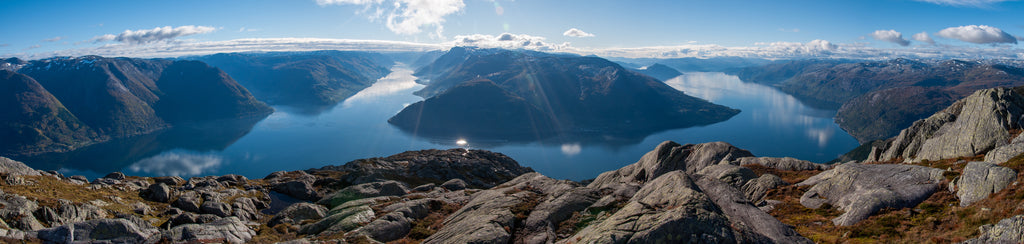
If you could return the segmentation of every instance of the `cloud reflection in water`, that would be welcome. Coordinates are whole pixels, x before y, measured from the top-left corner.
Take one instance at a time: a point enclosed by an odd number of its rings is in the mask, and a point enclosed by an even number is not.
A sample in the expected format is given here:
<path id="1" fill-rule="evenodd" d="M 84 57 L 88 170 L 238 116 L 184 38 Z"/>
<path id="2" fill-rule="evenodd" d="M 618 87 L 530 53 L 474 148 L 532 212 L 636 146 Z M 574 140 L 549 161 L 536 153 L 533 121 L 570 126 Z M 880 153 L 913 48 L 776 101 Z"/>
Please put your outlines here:
<path id="1" fill-rule="evenodd" d="M 140 172 L 151 175 L 179 176 L 183 177 L 203 175 L 212 172 L 225 163 L 225 161 L 220 155 L 214 154 L 208 154 L 184 151 L 168 151 L 155 156 L 143 159 L 129 166 L 128 169 L 133 172 Z"/>

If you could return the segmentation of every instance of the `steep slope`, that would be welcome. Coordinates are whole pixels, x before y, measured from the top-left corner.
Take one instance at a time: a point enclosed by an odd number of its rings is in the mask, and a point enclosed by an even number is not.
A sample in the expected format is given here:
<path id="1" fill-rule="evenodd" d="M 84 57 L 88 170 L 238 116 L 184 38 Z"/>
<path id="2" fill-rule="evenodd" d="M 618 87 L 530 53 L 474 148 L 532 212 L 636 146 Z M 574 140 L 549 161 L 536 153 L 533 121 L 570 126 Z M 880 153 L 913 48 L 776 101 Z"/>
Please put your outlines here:
<path id="1" fill-rule="evenodd" d="M 97 134 L 83 124 L 73 115 L 52 95 L 33 79 L 24 75 L 5 70 L 0 70 L 0 110 L 5 115 L 0 117 L 0 139 L 0 153 L 6 154 L 16 152 L 35 152 L 51 150 L 61 151 L 71 149 L 91 140 Z"/>
<path id="2" fill-rule="evenodd" d="M 636 70 L 636 72 L 649 76 L 656 78 L 663 81 L 682 75 L 679 71 L 670 67 L 657 63 L 653 64 Z"/>
<path id="3" fill-rule="evenodd" d="M 224 53 L 193 58 L 221 69 L 250 90 L 259 99 L 269 103 L 304 107 L 333 105 L 370 86 L 378 79 L 388 74 L 392 61 L 383 55 L 363 52 L 317 51 L 311 52 L 234 53 Z"/>
<path id="4" fill-rule="evenodd" d="M 149 133 L 180 123 L 251 116 L 264 116 L 272 112 L 271 108 L 253 98 L 247 90 L 218 69 L 210 67 L 200 62 L 119 58 L 106 58 L 95 56 L 87 56 L 76 58 L 55 58 L 31 61 L 21 67 L 19 72 L 37 81 L 39 90 L 32 90 L 34 94 L 47 93 L 35 101 L 21 101 L 22 105 L 31 108 L 45 107 L 53 110 L 65 125 L 34 122 L 31 127 L 50 138 L 63 138 L 62 146 L 31 150 L 15 150 L 10 154 L 33 154 L 50 151 L 70 150 L 76 147 L 100 141 Z M 83 137 L 79 127 L 87 129 L 88 138 Z M 22 113 L 18 110 L 3 110 L 13 113 Z M 53 102 L 44 97 L 52 94 Z M 44 121 L 46 117 L 32 117 Z M 25 146 L 20 144 L 12 147 L 19 148 Z M 67 114 L 60 112 L 64 107 Z"/>
<path id="5" fill-rule="evenodd" d="M 867 161 L 901 161 L 914 162 L 924 160 L 936 160 L 979 155 L 1009 144 L 1016 135 L 1011 131 L 1019 131 L 1022 127 L 1020 121 L 1024 120 L 1024 95 L 1020 94 L 1019 89 L 996 88 L 980 90 L 969 96 L 954 103 L 947 108 L 925 119 L 914 122 L 912 126 L 900 132 L 898 136 L 887 140 L 884 145 L 873 148 Z"/>
<path id="6" fill-rule="evenodd" d="M 886 61 L 849 62 L 843 61 L 821 61 L 817 60 L 793 61 L 743 69 L 737 73 L 745 81 L 776 85 L 782 90 L 814 106 L 839 109 L 836 118 L 837 123 L 862 143 L 893 136 L 912 122 L 930 115 L 979 89 L 1024 85 L 1024 72 L 1021 68 L 992 62 L 949 60 L 945 61 L 895 59 Z"/>
<path id="7" fill-rule="evenodd" d="M 254 98 L 247 89 L 236 82 L 230 77 L 219 69 L 211 67 L 204 63 L 196 61 L 179 61 L 173 63 L 166 68 L 156 83 L 159 89 L 161 99 L 153 103 L 153 107 L 160 117 L 171 123 L 236 118 L 265 115 L 270 113 L 272 109 Z"/>
<path id="8" fill-rule="evenodd" d="M 614 132 L 649 131 L 714 123 L 735 115 L 738 111 L 686 95 L 653 78 L 626 69 L 612 62 L 600 58 L 550 54 L 536 52 L 493 49 L 453 48 L 452 52 L 439 58 L 433 67 L 452 66 L 441 72 L 416 94 L 428 98 L 434 96 L 465 82 L 482 78 L 490 80 L 511 94 L 522 98 L 551 118 L 559 131 L 567 132 L 590 131 Z M 437 115 L 425 113 L 421 117 L 430 117 Z M 453 64 L 458 60 L 465 60 L 461 63 Z M 490 127 L 497 130 L 501 127 Z"/>
<path id="9" fill-rule="evenodd" d="M 422 132 L 426 134 L 465 136 L 472 135 L 494 137 L 502 136 L 519 137 L 534 137 L 554 131 L 556 128 L 551 117 L 545 114 L 522 98 L 514 95 L 504 90 L 489 80 L 475 80 L 461 84 L 433 97 L 410 105 L 387 121 L 409 131 Z"/>

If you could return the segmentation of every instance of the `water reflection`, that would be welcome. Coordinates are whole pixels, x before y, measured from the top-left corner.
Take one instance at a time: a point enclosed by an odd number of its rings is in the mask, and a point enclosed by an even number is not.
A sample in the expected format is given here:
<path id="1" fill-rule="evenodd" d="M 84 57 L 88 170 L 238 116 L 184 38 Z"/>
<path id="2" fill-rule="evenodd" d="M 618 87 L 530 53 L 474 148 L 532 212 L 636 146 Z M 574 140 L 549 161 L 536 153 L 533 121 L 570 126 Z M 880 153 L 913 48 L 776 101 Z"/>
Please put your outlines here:
<path id="1" fill-rule="evenodd" d="M 831 122 L 822 123 L 822 119 L 829 119 L 834 116 L 835 111 L 817 109 L 806 106 L 793 96 L 780 92 L 774 88 L 758 84 L 742 82 L 737 76 L 714 72 L 691 72 L 666 81 L 665 83 L 692 96 L 699 97 L 712 102 L 741 108 L 744 113 L 748 113 L 754 120 L 769 123 L 770 127 L 803 128 L 808 139 L 818 142 L 818 147 L 825 147 L 827 143 L 837 132 Z"/>
<path id="2" fill-rule="evenodd" d="M 85 175 L 90 178 L 98 177 L 110 172 L 121 171 L 126 167 L 144 159 L 151 158 L 164 152 L 172 150 L 211 151 L 222 151 L 250 132 L 255 124 L 264 117 L 251 117 L 247 118 L 178 125 L 173 128 L 144 135 L 116 139 L 106 142 L 89 146 L 68 153 L 50 153 L 33 156 L 14 158 L 38 169 L 58 169 L 64 172 L 72 172 Z"/>
<path id="3" fill-rule="evenodd" d="M 142 173 L 146 175 L 177 176 L 185 177 L 205 175 L 214 172 L 217 168 L 223 164 L 225 160 L 220 155 L 213 153 L 201 153 L 185 150 L 180 151 L 170 151 L 161 153 L 155 156 L 143 159 L 133 164 L 128 167 L 131 173 Z"/>
<path id="4" fill-rule="evenodd" d="M 378 102 L 382 98 L 415 88 L 418 89 L 424 87 L 407 77 L 412 77 L 413 71 L 400 64 L 392 69 L 392 73 L 379 80 L 371 86 L 361 91 L 344 101 L 341 105 L 346 108 L 363 104 Z"/>

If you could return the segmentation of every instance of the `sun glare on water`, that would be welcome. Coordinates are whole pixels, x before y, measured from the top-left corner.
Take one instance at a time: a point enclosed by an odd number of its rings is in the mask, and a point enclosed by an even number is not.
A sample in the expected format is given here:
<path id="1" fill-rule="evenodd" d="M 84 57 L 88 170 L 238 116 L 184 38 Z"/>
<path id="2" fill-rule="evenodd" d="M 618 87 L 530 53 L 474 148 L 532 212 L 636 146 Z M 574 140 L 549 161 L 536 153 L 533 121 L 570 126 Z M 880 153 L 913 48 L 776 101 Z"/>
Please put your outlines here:
<path id="1" fill-rule="evenodd" d="M 459 146 L 463 146 L 467 145 L 468 142 L 464 139 L 458 139 L 456 142 L 457 145 Z"/>

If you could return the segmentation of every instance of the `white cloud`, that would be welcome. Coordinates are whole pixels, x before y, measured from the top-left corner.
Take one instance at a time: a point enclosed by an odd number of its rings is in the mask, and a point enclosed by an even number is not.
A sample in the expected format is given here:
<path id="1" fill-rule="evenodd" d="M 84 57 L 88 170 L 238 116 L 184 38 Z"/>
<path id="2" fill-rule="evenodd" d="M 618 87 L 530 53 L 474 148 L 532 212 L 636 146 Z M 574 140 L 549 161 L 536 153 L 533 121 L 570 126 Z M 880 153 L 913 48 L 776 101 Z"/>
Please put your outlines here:
<path id="1" fill-rule="evenodd" d="M 908 40 L 904 39 L 901 33 L 894 30 L 877 30 L 869 34 L 869 36 L 876 40 L 891 42 L 897 44 L 901 46 L 907 46 L 910 44 Z"/>
<path id="2" fill-rule="evenodd" d="M 589 33 L 585 32 L 576 28 L 571 28 L 563 33 L 563 36 L 578 37 L 593 37 L 596 35 Z"/>
<path id="3" fill-rule="evenodd" d="M 931 3 L 935 4 L 952 6 L 965 7 L 975 7 L 982 8 L 989 7 L 994 4 L 1011 1 L 1017 1 L 1015 0 L 915 0 L 917 1 Z"/>
<path id="4" fill-rule="evenodd" d="M 174 42 L 160 42 L 147 45 L 135 45 L 124 43 L 114 43 L 101 46 L 36 53 L 5 54 L 4 56 L 14 56 L 26 59 L 37 59 L 58 56 L 73 56 L 96 55 L 110 57 L 136 57 L 151 58 L 174 57 L 220 53 L 243 52 L 301 51 L 328 50 L 354 50 L 383 52 L 394 51 L 417 51 L 440 50 L 445 49 L 447 45 L 437 44 L 430 44 L 396 41 L 333 39 L 311 38 L 254 38 L 252 39 L 239 39 L 223 41 L 193 42 L 188 41 Z"/>
<path id="5" fill-rule="evenodd" d="M 460 35 L 453 37 L 454 41 L 447 43 L 451 46 L 472 46 L 488 48 L 523 49 L 542 51 L 566 51 L 569 47 L 569 43 L 555 44 L 545 42 L 545 38 L 541 37 L 519 34 L 504 33 L 497 36 L 480 34 L 468 35 Z"/>
<path id="6" fill-rule="evenodd" d="M 969 26 L 952 27 L 941 30 L 935 35 L 942 37 L 959 40 L 972 43 L 981 44 L 1012 43 L 1016 45 L 1017 41 L 1015 37 L 1005 32 L 998 28 L 985 25 L 967 25 Z"/>
<path id="7" fill-rule="evenodd" d="M 91 41 L 98 42 L 115 41 L 130 44 L 145 44 L 170 40 L 178 37 L 185 36 L 208 33 L 217 30 L 213 27 L 187 25 L 189 26 L 170 27 L 172 26 L 159 27 L 147 30 L 126 30 L 118 35 L 108 34 L 94 37 Z"/>
<path id="8" fill-rule="evenodd" d="M 435 29 L 432 35 L 439 38 L 443 38 L 443 24 L 445 21 L 445 16 L 459 12 L 465 7 L 463 0 L 317 0 L 317 4 L 324 5 L 346 4 L 359 5 L 363 5 L 367 8 L 361 12 L 366 12 L 371 8 L 377 9 L 369 17 L 372 21 L 381 18 L 387 11 L 385 23 L 388 29 L 397 34 L 408 35 L 418 34 L 422 32 L 423 27 L 433 26 Z"/>
<path id="9" fill-rule="evenodd" d="M 917 41 L 923 42 L 934 45 L 935 43 L 933 39 L 929 36 L 927 32 L 922 32 L 913 35 L 912 38 Z"/>
<path id="10" fill-rule="evenodd" d="M 800 32 L 800 29 L 796 28 L 791 29 L 779 28 L 778 31 L 785 32 L 791 32 L 795 33 Z"/>
<path id="11" fill-rule="evenodd" d="M 55 37 L 42 40 L 44 42 L 56 42 L 62 40 L 67 37 L 61 36 L 57 36 L 59 37 Z"/>

